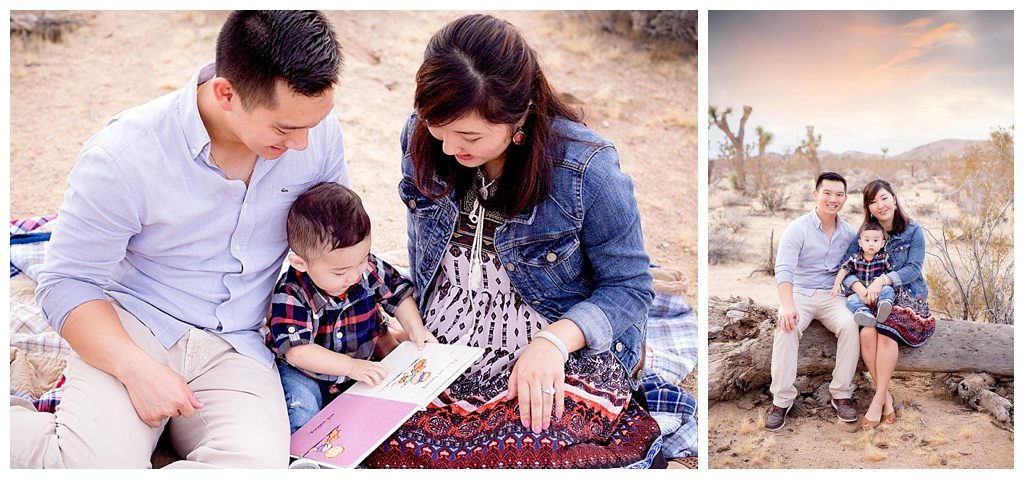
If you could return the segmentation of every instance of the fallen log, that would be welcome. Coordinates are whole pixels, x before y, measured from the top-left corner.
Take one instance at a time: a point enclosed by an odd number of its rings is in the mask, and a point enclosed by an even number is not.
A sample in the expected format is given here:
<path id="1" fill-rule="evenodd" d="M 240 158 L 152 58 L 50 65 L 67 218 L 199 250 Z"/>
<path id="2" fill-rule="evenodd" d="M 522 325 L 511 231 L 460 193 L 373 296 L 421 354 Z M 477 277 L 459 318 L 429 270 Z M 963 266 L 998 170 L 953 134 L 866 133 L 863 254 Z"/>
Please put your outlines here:
<path id="1" fill-rule="evenodd" d="M 770 382 L 770 368 L 773 338 L 777 308 L 758 304 L 747 298 L 734 297 L 727 299 L 712 296 L 709 300 L 709 364 L 708 397 L 711 402 L 734 399 L 749 391 L 767 386 Z M 930 341 L 918 349 L 901 347 L 896 371 L 944 373 L 965 373 L 982 372 L 1001 377 L 1013 376 L 1013 325 L 940 320 Z M 833 368 L 836 345 L 835 336 L 815 320 L 805 332 L 801 340 L 798 375 L 830 374 Z"/>

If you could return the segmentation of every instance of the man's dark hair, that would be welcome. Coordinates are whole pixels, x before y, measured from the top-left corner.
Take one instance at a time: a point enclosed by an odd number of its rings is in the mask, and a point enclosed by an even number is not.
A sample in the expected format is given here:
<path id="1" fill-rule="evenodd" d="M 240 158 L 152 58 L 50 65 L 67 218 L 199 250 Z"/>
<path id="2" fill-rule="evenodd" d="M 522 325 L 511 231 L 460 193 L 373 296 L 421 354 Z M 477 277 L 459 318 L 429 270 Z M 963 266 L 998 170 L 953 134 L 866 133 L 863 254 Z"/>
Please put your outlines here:
<path id="1" fill-rule="evenodd" d="M 221 29 L 216 46 L 216 74 L 230 81 L 248 111 L 260 105 L 271 109 L 276 107 L 275 88 L 277 80 L 283 80 L 293 92 L 307 96 L 317 96 L 336 84 L 343 61 L 341 49 L 332 26 L 325 16 L 317 11 L 235 11 L 230 14 Z"/>
<path id="2" fill-rule="evenodd" d="M 314 260 L 324 253 L 358 244 L 370 233 L 370 220 L 358 195 L 349 188 L 333 182 L 319 183 L 300 195 L 292 205 L 288 213 L 286 230 L 289 248 L 306 261 Z"/>
<path id="3" fill-rule="evenodd" d="M 860 235 L 866 231 L 880 231 L 882 234 L 883 240 L 888 241 L 888 235 L 884 229 L 881 224 L 876 221 L 868 221 L 863 223 L 859 231 Z"/>
<path id="4" fill-rule="evenodd" d="M 819 190 L 823 182 L 827 180 L 832 181 L 837 181 L 843 183 L 844 193 L 847 188 L 847 184 L 845 179 L 837 173 L 833 172 L 822 172 L 817 178 L 815 186 L 815 190 Z"/>

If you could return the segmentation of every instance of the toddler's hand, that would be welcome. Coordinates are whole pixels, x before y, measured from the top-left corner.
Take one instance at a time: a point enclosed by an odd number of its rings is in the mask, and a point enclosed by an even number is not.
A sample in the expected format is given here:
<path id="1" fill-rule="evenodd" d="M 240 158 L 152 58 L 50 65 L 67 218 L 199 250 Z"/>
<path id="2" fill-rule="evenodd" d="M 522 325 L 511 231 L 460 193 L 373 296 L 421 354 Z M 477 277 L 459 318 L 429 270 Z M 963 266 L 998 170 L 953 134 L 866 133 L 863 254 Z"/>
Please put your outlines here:
<path id="1" fill-rule="evenodd" d="M 838 285 L 834 285 L 830 292 L 831 297 L 836 297 L 839 292 L 842 286 Z"/>
<path id="2" fill-rule="evenodd" d="M 364 360 L 359 360 L 353 359 L 354 362 L 347 376 L 352 379 L 363 382 L 371 386 L 375 386 L 381 382 L 387 374 L 387 368 L 380 363 Z"/>
<path id="3" fill-rule="evenodd" d="M 437 343 L 437 340 L 424 326 L 420 325 L 419 326 L 410 328 L 409 335 L 409 340 L 410 340 L 416 343 L 418 350 L 423 350 L 425 343 Z"/>

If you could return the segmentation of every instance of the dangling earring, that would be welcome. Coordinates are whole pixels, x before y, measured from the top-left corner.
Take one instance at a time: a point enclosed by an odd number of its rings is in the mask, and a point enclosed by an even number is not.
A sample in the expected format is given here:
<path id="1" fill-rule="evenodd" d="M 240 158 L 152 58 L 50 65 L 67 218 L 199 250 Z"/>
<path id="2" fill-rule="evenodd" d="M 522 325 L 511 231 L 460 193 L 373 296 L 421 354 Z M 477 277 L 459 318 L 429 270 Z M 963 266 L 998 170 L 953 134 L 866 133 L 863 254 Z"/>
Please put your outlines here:
<path id="1" fill-rule="evenodd" d="M 525 141 L 525 134 L 521 126 L 517 128 L 512 137 L 512 143 L 518 146 L 522 145 Z"/>

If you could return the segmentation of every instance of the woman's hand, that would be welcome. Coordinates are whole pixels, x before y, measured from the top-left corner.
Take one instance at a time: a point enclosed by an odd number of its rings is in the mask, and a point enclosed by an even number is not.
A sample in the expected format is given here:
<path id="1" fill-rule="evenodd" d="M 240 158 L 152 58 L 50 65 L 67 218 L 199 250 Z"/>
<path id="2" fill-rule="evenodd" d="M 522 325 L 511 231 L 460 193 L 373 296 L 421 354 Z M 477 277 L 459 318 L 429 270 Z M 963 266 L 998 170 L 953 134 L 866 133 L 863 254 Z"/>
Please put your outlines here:
<path id="1" fill-rule="evenodd" d="M 535 433 L 539 433 L 548 428 L 551 422 L 552 406 L 554 406 L 554 418 L 560 420 L 564 412 L 564 383 L 565 375 L 562 354 L 554 344 L 543 338 L 535 338 L 524 350 L 516 362 L 510 375 L 506 399 L 519 398 L 519 411 L 522 425 Z M 548 394 L 545 390 L 551 392 L 553 388 L 553 394 Z"/>
<path id="2" fill-rule="evenodd" d="M 411 326 L 408 332 L 409 334 L 409 340 L 416 343 L 418 350 L 423 350 L 425 343 L 437 343 L 437 340 L 422 324 Z"/>

